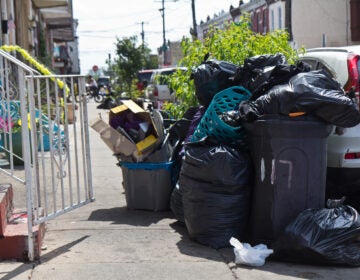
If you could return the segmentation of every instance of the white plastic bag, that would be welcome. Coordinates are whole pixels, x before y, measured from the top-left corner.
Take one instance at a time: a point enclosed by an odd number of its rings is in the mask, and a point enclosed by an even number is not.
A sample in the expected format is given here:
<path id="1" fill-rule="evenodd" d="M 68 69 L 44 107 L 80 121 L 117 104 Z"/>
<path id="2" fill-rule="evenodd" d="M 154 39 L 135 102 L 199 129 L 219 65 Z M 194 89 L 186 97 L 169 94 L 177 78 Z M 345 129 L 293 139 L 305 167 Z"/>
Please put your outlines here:
<path id="1" fill-rule="evenodd" d="M 273 253 L 273 249 L 268 249 L 266 245 L 262 244 L 257 245 L 253 247 L 251 247 L 251 245 L 247 243 L 242 243 L 235 238 L 233 236 L 230 240 L 230 244 L 234 247 L 235 261 L 236 264 L 243 264 L 251 266 L 260 266 L 264 265 L 266 257 Z"/>

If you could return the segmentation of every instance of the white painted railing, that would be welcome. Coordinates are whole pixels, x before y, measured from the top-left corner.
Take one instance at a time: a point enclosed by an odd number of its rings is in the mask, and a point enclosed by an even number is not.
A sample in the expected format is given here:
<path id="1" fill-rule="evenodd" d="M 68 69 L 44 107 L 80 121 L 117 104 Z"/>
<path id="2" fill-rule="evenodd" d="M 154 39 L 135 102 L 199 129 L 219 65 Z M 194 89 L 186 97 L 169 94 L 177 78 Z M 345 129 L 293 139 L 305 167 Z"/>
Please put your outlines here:
<path id="1" fill-rule="evenodd" d="M 38 224 L 43 223 L 60 215 L 93 201 L 92 180 L 89 139 L 89 129 L 87 113 L 87 104 L 85 98 L 80 98 L 80 102 L 75 101 L 76 95 L 85 95 L 85 76 L 58 75 L 44 76 L 8 54 L 0 51 L 0 79 L 1 83 L 0 100 L 0 170 L 1 176 L 10 178 L 26 189 L 24 200 L 27 208 L 29 239 L 29 249 L 28 256 L 30 260 L 34 260 L 34 240 L 33 227 Z"/>

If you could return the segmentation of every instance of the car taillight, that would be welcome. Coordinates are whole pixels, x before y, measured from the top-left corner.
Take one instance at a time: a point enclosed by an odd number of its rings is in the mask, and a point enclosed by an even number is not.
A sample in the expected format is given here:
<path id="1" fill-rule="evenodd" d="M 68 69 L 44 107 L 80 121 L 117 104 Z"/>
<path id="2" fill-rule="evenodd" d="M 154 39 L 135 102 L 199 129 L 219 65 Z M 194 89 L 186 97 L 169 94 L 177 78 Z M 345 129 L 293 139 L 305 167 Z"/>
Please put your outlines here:
<path id="1" fill-rule="evenodd" d="M 359 106 L 359 71 L 358 66 L 359 56 L 354 54 L 349 54 L 347 62 L 348 66 L 348 71 L 349 77 L 348 81 L 345 85 L 344 88 L 345 92 L 353 91 L 354 92 L 357 103 Z"/>
<path id="2" fill-rule="evenodd" d="M 356 153 L 346 153 L 344 157 L 344 158 L 348 160 L 351 159 L 360 159 L 360 153 L 358 152 L 354 152 Z"/>

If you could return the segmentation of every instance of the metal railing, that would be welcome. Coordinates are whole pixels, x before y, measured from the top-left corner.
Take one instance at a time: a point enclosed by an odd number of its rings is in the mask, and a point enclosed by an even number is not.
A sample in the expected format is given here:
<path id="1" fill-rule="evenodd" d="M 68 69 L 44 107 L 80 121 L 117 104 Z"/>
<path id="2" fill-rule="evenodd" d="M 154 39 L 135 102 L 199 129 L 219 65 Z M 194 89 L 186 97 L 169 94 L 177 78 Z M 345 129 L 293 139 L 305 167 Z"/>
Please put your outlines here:
<path id="1" fill-rule="evenodd" d="M 0 173 L 13 179 L 26 188 L 26 202 L 29 234 L 28 241 L 28 260 L 33 260 L 39 248 L 35 248 L 34 226 L 40 224 L 79 207 L 93 201 L 92 181 L 89 138 L 89 129 L 86 98 L 80 98 L 80 102 L 75 102 L 76 95 L 85 96 L 85 77 L 77 75 L 56 75 L 44 76 L 37 72 L 7 53 L 0 52 L 0 79 L 1 83 L 0 102 Z"/>

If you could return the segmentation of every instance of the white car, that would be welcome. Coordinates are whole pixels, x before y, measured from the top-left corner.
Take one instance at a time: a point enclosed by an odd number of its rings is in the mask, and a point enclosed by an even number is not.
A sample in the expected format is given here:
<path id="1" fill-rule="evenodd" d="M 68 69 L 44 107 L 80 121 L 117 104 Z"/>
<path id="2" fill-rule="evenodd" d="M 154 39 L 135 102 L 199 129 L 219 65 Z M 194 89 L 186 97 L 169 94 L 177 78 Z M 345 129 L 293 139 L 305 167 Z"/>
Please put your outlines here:
<path id="1" fill-rule="evenodd" d="M 175 93 L 168 85 L 168 76 L 172 75 L 175 71 L 179 70 L 187 70 L 183 67 L 174 67 L 172 68 L 163 68 L 154 70 L 151 76 L 150 81 L 148 85 L 145 90 L 145 100 L 152 102 L 155 108 L 161 108 L 162 104 L 167 101 L 175 103 L 176 99 Z"/>
<path id="2" fill-rule="evenodd" d="M 348 197 L 353 191 L 360 195 L 360 124 L 354 127 L 348 128 L 343 128 L 335 127 L 328 139 L 327 166 L 327 182 L 328 188 L 335 190 L 339 193 L 348 191 Z M 331 47 L 308 49 L 306 53 L 300 57 L 300 60 L 306 62 L 311 66 L 311 70 L 323 69 L 332 75 L 342 86 L 345 92 L 359 105 L 360 69 L 360 45 L 355 46 L 337 47 Z"/>

